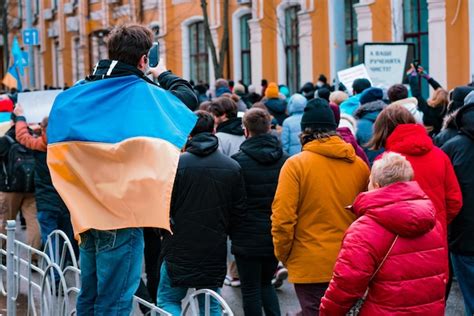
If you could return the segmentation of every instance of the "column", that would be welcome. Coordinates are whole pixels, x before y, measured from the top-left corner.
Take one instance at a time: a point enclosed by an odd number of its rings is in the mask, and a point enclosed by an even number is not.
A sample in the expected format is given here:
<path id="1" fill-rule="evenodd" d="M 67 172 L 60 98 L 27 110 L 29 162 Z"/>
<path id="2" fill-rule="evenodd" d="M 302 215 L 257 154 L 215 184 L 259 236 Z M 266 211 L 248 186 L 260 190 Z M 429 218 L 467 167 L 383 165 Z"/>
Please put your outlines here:
<path id="1" fill-rule="evenodd" d="M 351 22 L 346 20 L 343 24 L 340 17 L 345 13 L 345 6 L 343 1 L 328 1 L 328 10 L 329 32 L 329 38 L 330 44 L 329 48 L 330 60 L 330 78 L 335 78 L 339 70 L 346 68 L 346 55 L 345 32 L 345 23 L 349 23 Z"/>
<path id="2" fill-rule="evenodd" d="M 256 93 L 261 93 L 261 87 L 260 83 L 262 79 L 263 68 L 262 67 L 263 62 L 262 55 L 262 29 L 260 24 L 260 20 L 256 19 L 249 20 L 249 25 L 251 37 L 250 39 L 251 49 L 252 71 L 252 83 L 256 88 Z"/>
<path id="3" fill-rule="evenodd" d="M 446 5 L 445 0 L 428 0 L 428 11 L 429 53 L 429 70 L 432 75 L 442 86 L 447 87 L 447 69 L 446 32 Z"/>
<path id="4" fill-rule="evenodd" d="M 362 45 L 368 42 L 372 42 L 372 14 L 370 6 L 375 1 L 371 0 L 361 0 L 360 3 L 353 5 L 357 16 L 358 28 L 358 45 Z"/>
<path id="5" fill-rule="evenodd" d="M 311 15 L 307 12 L 303 12 L 298 15 L 299 29 L 300 60 L 300 83 L 313 82 L 313 51 L 312 24 Z"/>

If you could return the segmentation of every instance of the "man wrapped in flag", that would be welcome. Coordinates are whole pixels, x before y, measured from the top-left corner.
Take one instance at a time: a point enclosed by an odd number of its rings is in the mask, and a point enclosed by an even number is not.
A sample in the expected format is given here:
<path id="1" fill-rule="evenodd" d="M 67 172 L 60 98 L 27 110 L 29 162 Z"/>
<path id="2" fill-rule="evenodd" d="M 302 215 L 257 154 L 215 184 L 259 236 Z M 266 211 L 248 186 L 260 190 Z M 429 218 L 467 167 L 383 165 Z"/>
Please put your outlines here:
<path id="1" fill-rule="evenodd" d="M 171 195 L 181 149 L 195 124 L 196 117 L 187 107 L 196 107 L 197 99 L 188 82 L 173 75 L 159 66 L 149 70 L 162 86 L 157 86 L 144 75 L 148 70 L 148 52 L 152 45 L 153 33 L 141 25 L 123 25 L 111 30 L 107 43 L 110 60 L 100 61 L 96 66 L 93 74 L 57 97 L 50 115 L 47 135 L 48 139 L 48 163 L 54 185 L 69 209 L 75 235 L 80 241 L 80 258 L 82 287 L 77 303 L 77 315 L 129 315 L 132 307 L 132 298 L 139 284 L 142 266 L 143 248 L 143 238 L 142 227 L 157 227 L 169 229 L 169 211 Z"/>

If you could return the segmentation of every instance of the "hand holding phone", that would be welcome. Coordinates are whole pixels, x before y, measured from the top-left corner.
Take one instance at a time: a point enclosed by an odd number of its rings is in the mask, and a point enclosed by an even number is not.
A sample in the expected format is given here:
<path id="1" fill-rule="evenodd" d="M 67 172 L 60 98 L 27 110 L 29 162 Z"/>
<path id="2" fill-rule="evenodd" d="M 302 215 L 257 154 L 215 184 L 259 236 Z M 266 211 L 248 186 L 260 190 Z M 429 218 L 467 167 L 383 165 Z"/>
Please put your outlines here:
<path id="1" fill-rule="evenodd" d="M 155 41 L 149 51 L 148 56 L 148 64 L 150 68 L 154 68 L 155 67 L 159 64 L 160 58 L 159 47 L 159 43 Z"/>

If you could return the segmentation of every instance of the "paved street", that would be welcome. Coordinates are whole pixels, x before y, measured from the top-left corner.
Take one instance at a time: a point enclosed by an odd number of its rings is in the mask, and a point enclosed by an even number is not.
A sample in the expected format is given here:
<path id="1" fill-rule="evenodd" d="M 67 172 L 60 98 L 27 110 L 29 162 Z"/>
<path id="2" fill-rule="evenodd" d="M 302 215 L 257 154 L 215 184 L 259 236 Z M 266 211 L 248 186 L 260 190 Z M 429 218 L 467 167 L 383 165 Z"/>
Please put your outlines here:
<path id="1" fill-rule="evenodd" d="M 278 294 L 282 315 L 288 315 L 288 313 L 296 313 L 299 309 L 299 304 L 292 285 L 286 282 L 282 288 L 278 290 Z M 222 295 L 233 311 L 236 316 L 242 316 L 243 312 L 241 302 L 241 297 L 240 288 L 233 288 L 225 285 L 222 291 Z M 463 316 L 463 306 L 461 294 L 457 282 L 454 282 L 447 306 L 446 315 L 451 316 Z M 26 315 L 27 306 L 26 299 L 27 288 L 24 285 L 21 289 L 21 294 L 18 298 L 17 305 L 17 315 Z M 6 301 L 5 297 L 1 296 L 0 301 L 0 316 L 6 315 Z M 18 228 L 17 235 L 20 240 L 24 240 L 25 236 L 25 231 Z M 138 311 L 134 315 L 141 315 Z M 35 295 L 37 301 L 37 295 Z"/>

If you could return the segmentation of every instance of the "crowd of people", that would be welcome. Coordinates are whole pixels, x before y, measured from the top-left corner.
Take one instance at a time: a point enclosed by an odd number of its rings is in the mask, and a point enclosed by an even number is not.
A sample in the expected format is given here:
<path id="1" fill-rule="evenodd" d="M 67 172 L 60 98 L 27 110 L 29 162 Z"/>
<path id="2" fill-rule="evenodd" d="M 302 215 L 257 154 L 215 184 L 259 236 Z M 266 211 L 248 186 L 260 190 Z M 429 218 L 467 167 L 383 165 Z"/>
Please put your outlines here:
<path id="1" fill-rule="evenodd" d="M 259 88 L 219 78 L 213 86 L 190 83 L 172 74 L 161 65 L 154 69 L 147 69 L 146 52 L 151 46 L 152 33 L 144 27 L 133 25 L 115 28 L 109 36 L 109 57 L 118 61 L 117 66 L 104 63 L 85 81 L 98 82 L 132 76 L 152 89 L 163 89 L 194 113 L 195 120 L 175 164 L 176 171 L 172 187 L 158 193 L 169 197 L 169 229 L 121 224 L 106 230 L 92 226 L 80 232 L 71 223 L 81 222 L 81 213 L 73 209 L 63 193 L 59 194 L 48 167 L 48 118 L 44 119 L 36 132 L 29 128 L 20 105 L 16 105 L 12 115 L 12 127 L 0 140 L 0 153 L 5 167 L 12 164 L 12 148 L 18 143 L 33 152 L 34 188 L 26 182 L 12 190 L 10 181 L 0 181 L 2 220 L 14 219 L 20 209 L 26 219 L 28 243 L 38 249 L 52 230 L 61 229 L 72 239 L 81 239 L 77 249 L 82 269 L 82 289 L 78 299 L 78 315 L 126 315 L 131 310 L 131 297 L 135 293 L 174 315 L 181 315 L 182 302 L 190 288 L 219 290 L 223 285 L 240 286 L 244 315 L 282 315 L 276 289 L 286 277 L 293 284 L 303 315 L 444 315 L 453 275 L 457 277 L 464 298 L 466 314 L 473 315 L 474 309 L 474 85 L 466 85 L 447 91 L 421 67 L 411 67 L 406 74 L 407 85 L 396 84 L 386 89 L 372 86 L 368 79 L 358 78 L 350 88 L 330 86 L 325 75 L 320 75 L 316 84 L 306 82 L 297 93 L 291 94 L 286 86 L 263 80 Z M 424 98 L 419 87 L 425 79 L 434 90 L 429 99 Z M 221 315 L 218 301 L 211 300 L 211 315 Z M 143 254 L 147 282 L 140 280 Z M 148 72 L 159 81 L 160 88 L 144 76 Z M 67 90 L 71 94 L 84 88 L 79 84 Z M 126 201 L 131 208 L 142 201 Z M 120 269 L 113 264 L 127 258 Z M 169 131 L 181 127 L 170 123 Z M 116 215 L 126 219 L 130 213 Z"/>

